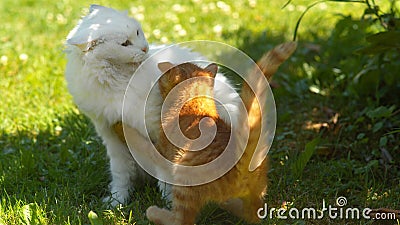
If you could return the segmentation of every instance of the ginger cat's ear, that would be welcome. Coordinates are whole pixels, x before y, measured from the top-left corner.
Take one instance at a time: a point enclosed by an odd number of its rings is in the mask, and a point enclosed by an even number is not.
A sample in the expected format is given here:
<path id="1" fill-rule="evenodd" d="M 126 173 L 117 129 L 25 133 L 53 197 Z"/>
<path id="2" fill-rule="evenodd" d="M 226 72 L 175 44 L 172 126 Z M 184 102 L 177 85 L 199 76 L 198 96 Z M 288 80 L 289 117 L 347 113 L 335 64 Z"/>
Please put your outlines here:
<path id="1" fill-rule="evenodd" d="M 218 65 L 214 63 L 213 63 L 209 65 L 204 69 L 206 70 L 210 72 L 211 72 L 213 78 L 214 77 L 215 77 L 217 73 L 218 69 Z"/>
<path id="2" fill-rule="evenodd" d="M 158 62 L 158 67 L 162 73 L 164 73 L 175 66 L 176 65 L 171 64 L 173 63 L 167 62 L 160 62 L 159 64 Z"/>
<path id="3" fill-rule="evenodd" d="M 162 62 L 157 64 L 159 69 L 162 73 L 162 75 L 158 81 L 159 83 L 159 88 L 162 96 L 165 98 L 171 89 L 178 83 L 179 83 L 179 78 L 180 78 L 179 74 L 180 73 L 176 74 L 176 70 L 174 68 L 175 73 L 171 71 L 167 73 L 165 73 L 175 67 L 175 65 L 169 62 Z"/>

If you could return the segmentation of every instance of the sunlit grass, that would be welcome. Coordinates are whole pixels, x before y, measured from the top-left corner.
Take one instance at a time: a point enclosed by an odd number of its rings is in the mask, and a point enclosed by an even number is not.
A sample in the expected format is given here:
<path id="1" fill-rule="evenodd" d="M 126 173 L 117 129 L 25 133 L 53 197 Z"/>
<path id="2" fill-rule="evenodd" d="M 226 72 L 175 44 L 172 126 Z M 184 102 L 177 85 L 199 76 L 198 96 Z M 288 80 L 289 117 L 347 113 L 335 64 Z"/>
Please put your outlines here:
<path id="1" fill-rule="evenodd" d="M 46 1 L 15 1 L 5 0 L 0 3 L 2 16 L 6 22 L 2 26 L 0 30 L 0 68 L 2 72 L 1 93 L 2 97 L 1 122 L 2 129 L 14 132 L 20 127 L 44 128 L 49 121 L 42 122 L 47 116 L 51 117 L 72 106 L 71 99 L 66 92 L 63 75 L 65 63 L 63 52 L 63 44 L 68 31 L 74 27 L 81 16 L 87 12 L 90 1 L 75 2 L 67 0 L 55 3 L 50 3 Z M 193 0 L 194 1 L 128 2 L 112 2 L 100 1 L 95 3 L 113 7 L 122 10 L 127 10 L 133 16 L 141 21 L 148 40 L 152 43 L 171 43 L 190 40 L 202 39 L 220 41 L 239 47 L 252 40 L 243 39 L 244 36 L 249 37 L 265 33 L 265 39 L 276 42 L 276 36 L 284 41 L 292 38 L 295 23 L 301 13 L 310 2 L 306 1 L 295 1 L 282 10 L 283 2 L 275 1 L 231 1 L 233 2 Z M 300 38 L 315 35 L 327 35 L 333 20 L 338 17 L 334 13 L 346 13 L 357 12 L 355 8 L 338 4 L 324 3 L 306 16 L 300 30 Z M 267 46 L 260 46 L 258 51 L 264 52 Z"/>

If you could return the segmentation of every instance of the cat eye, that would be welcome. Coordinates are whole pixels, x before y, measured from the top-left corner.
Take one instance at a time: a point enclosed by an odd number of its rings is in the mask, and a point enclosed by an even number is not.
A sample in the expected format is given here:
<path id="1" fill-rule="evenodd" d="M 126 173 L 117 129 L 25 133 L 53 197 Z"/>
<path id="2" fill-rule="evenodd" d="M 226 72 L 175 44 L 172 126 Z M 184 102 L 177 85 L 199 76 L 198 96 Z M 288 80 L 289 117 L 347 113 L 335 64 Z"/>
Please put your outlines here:
<path id="1" fill-rule="evenodd" d="M 139 36 L 139 30 L 137 30 L 137 36 Z"/>
<path id="2" fill-rule="evenodd" d="M 133 44 L 132 43 L 130 40 L 126 40 L 125 42 L 120 45 L 124 46 L 128 46 Z"/>

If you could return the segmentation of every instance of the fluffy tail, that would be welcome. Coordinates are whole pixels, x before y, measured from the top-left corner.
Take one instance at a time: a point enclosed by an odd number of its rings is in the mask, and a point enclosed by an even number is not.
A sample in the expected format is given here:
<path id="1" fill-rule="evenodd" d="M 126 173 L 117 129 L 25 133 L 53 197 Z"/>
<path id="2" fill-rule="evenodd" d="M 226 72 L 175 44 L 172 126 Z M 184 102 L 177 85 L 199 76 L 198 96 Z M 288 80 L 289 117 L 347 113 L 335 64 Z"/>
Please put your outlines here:
<path id="1" fill-rule="evenodd" d="M 261 57 L 257 64 L 258 67 L 253 69 L 249 74 L 244 82 L 240 95 L 247 111 L 248 118 L 239 118 L 238 128 L 249 126 L 249 137 L 244 155 L 245 158 L 248 164 L 251 156 L 251 161 L 249 165 L 249 170 L 252 171 L 256 169 L 262 162 L 265 158 L 270 147 L 271 146 L 275 128 L 275 124 L 270 120 L 275 118 L 275 110 L 270 109 L 275 105 L 273 101 L 267 80 L 269 81 L 280 65 L 288 59 L 293 53 L 297 46 L 296 42 L 288 42 L 279 45 L 274 48 Z M 245 129 L 237 129 L 237 140 L 243 140 Z M 246 112 L 240 112 L 239 116 L 246 115 Z M 240 144 L 239 146 L 244 146 Z"/>
<path id="2" fill-rule="evenodd" d="M 277 71 L 278 67 L 290 57 L 294 52 L 296 50 L 297 44 L 296 42 L 286 42 L 288 43 L 284 43 L 277 46 L 273 49 L 262 56 L 261 58 L 257 63 L 257 64 L 259 68 L 263 73 L 269 82 L 274 73 Z"/>
<path id="3" fill-rule="evenodd" d="M 256 95 L 264 92 L 267 87 L 258 85 L 258 84 L 263 83 L 263 76 L 256 76 L 261 74 L 258 72 L 262 72 L 267 80 L 270 81 L 272 77 L 275 73 L 281 64 L 287 60 L 294 52 L 296 50 L 297 44 L 296 42 L 289 42 L 278 45 L 274 48 L 263 55 L 257 62 L 258 67 L 254 68 L 249 74 L 246 81 L 243 83 L 243 87 L 240 95 L 248 111 L 253 111 L 256 109 L 250 110 L 254 107 L 251 107 Z M 253 92 L 249 86 L 250 85 L 254 87 L 254 91 Z"/>

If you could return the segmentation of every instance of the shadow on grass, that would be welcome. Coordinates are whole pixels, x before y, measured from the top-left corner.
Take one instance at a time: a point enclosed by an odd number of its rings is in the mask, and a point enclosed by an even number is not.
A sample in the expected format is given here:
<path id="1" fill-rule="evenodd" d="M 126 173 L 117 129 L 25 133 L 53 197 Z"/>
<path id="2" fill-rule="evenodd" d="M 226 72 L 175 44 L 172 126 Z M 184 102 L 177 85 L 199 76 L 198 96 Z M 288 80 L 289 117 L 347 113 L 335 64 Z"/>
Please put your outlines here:
<path id="1" fill-rule="evenodd" d="M 50 124 L 46 130 L 34 131 L 22 131 L 15 134 L 2 133 L 0 140 L 1 146 L 3 150 L 0 154 L 1 182 L 2 202 L 4 208 L 9 207 L 10 213 L 15 209 L 11 209 L 22 200 L 23 204 L 36 203 L 46 210 L 47 217 L 52 217 L 52 221 L 58 224 L 63 224 L 68 218 L 75 219 L 82 217 L 82 213 L 87 213 L 90 207 L 97 205 L 106 194 L 107 186 L 109 179 L 105 152 L 100 140 L 95 134 L 93 128 L 85 117 L 71 112 L 66 117 L 54 118 L 55 124 Z"/>

